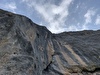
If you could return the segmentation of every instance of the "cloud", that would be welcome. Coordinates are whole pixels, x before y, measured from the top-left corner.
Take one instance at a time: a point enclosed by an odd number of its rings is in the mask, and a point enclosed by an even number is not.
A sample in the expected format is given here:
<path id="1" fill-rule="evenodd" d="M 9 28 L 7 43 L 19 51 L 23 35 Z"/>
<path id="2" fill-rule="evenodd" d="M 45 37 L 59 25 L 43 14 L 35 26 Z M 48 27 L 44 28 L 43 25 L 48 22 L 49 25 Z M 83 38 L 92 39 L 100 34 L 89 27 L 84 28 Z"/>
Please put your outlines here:
<path id="1" fill-rule="evenodd" d="M 64 0 L 61 0 L 61 4 L 60 2 L 59 5 L 57 5 L 53 3 L 50 2 L 53 0 L 47 1 L 45 3 L 45 0 L 41 0 L 40 3 L 38 0 L 38 2 L 34 0 L 35 1 L 30 0 L 30 3 L 29 1 L 25 0 L 22 1 L 27 3 L 28 2 L 28 6 L 31 8 L 33 8 L 41 15 L 45 22 L 47 22 L 48 26 L 47 27 L 50 31 L 54 33 L 57 33 L 62 32 L 67 30 L 63 28 L 66 24 L 65 23 L 66 19 L 69 14 L 69 11 L 68 10 L 70 5 L 73 0 L 66 0 L 68 1 Z"/>
<path id="2" fill-rule="evenodd" d="M 88 29 L 88 24 L 91 23 L 92 23 L 92 18 L 96 13 L 96 11 L 92 9 L 91 9 L 87 10 L 87 11 L 85 15 L 84 14 L 85 22 L 82 27 L 82 30 L 84 30 Z"/>
<path id="3" fill-rule="evenodd" d="M 89 9 L 85 15 L 84 14 L 86 24 L 91 23 L 92 19 L 92 18 L 95 14 L 95 11 L 91 9 L 90 10 Z"/>
<path id="4" fill-rule="evenodd" d="M 22 2 L 27 2 L 29 0 L 22 0 Z"/>
<path id="5" fill-rule="evenodd" d="M 96 20 L 95 24 L 98 25 L 100 25 L 100 16 L 98 15 L 96 19 Z"/>
<path id="6" fill-rule="evenodd" d="M 7 10 L 9 10 L 15 13 L 15 9 L 17 9 L 16 4 L 15 2 L 9 2 L 11 3 L 0 4 L 1 7 Z"/>
<path id="7" fill-rule="evenodd" d="M 79 30 L 77 26 L 73 25 L 71 26 L 70 26 L 66 29 L 69 31 L 73 31 L 71 30 L 75 31 L 78 31 Z"/>

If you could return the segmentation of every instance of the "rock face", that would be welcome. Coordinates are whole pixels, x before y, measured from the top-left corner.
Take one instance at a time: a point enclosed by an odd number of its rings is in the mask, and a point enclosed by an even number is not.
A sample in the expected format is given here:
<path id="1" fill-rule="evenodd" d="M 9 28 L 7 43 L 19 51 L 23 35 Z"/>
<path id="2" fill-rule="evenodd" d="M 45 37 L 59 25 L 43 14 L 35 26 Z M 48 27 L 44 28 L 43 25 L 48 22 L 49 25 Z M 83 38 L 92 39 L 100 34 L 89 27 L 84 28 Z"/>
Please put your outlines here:
<path id="1" fill-rule="evenodd" d="M 100 31 L 90 31 L 70 32 L 66 32 L 58 34 L 53 34 L 49 31 L 48 31 L 46 27 L 42 26 L 40 26 L 34 23 L 29 19 L 27 17 L 11 13 L 0 9 L 0 75 L 100 75 Z"/>

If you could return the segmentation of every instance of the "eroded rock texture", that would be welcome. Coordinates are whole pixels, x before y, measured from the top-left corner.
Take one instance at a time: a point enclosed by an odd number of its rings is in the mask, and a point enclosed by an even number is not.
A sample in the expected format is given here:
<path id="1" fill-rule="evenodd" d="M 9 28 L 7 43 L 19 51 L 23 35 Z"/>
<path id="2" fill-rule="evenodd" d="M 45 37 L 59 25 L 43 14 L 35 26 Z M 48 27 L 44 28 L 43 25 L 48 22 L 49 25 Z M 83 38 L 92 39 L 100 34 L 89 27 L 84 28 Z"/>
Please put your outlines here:
<path id="1" fill-rule="evenodd" d="M 46 27 L 37 25 L 34 23 L 29 19 L 27 17 L 15 14 L 2 10 L 0 10 L 0 75 L 100 75 L 100 31 L 89 31 L 71 32 L 66 32 L 58 34 L 53 34 L 49 31 L 48 31 Z"/>

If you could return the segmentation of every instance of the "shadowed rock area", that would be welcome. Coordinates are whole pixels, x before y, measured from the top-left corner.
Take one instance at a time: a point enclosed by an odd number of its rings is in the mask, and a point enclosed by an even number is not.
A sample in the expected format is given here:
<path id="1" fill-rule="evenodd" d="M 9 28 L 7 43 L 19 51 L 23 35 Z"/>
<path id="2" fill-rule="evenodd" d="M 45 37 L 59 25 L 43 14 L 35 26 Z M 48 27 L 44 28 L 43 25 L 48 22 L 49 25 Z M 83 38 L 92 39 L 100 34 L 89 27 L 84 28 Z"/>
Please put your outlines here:
<path id="1" fill-rule="evenodd" d="M 32 22 L 31 20 L 24 16 L 16 14 L 0 9 L 0 75 L 100 75 L 100 30 L 95 31 L 89 30 L 74 32 L 65 32 L 58 34 L 52 34 L 46 27 L 42 26 L 40 26 Z"/>

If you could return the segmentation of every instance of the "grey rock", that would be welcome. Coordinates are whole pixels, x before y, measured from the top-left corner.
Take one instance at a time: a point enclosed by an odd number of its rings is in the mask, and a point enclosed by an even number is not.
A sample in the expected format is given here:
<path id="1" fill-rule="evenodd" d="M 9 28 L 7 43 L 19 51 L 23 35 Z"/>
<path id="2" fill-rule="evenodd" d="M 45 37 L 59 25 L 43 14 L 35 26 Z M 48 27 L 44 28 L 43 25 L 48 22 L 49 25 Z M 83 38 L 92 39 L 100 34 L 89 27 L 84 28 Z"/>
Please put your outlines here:
<path id="1" fill-rule="evenodd" d="M 42 26 L 40 26 L 32 22 L 31 20 L 24 16 L 16 14 L 0 9 L 0 75 L 100 75 L 100 30 L 96 31 L 88 30 L 76 32 L 65 32 L 58 34 L 52 34 L 46 27 Z"/>

